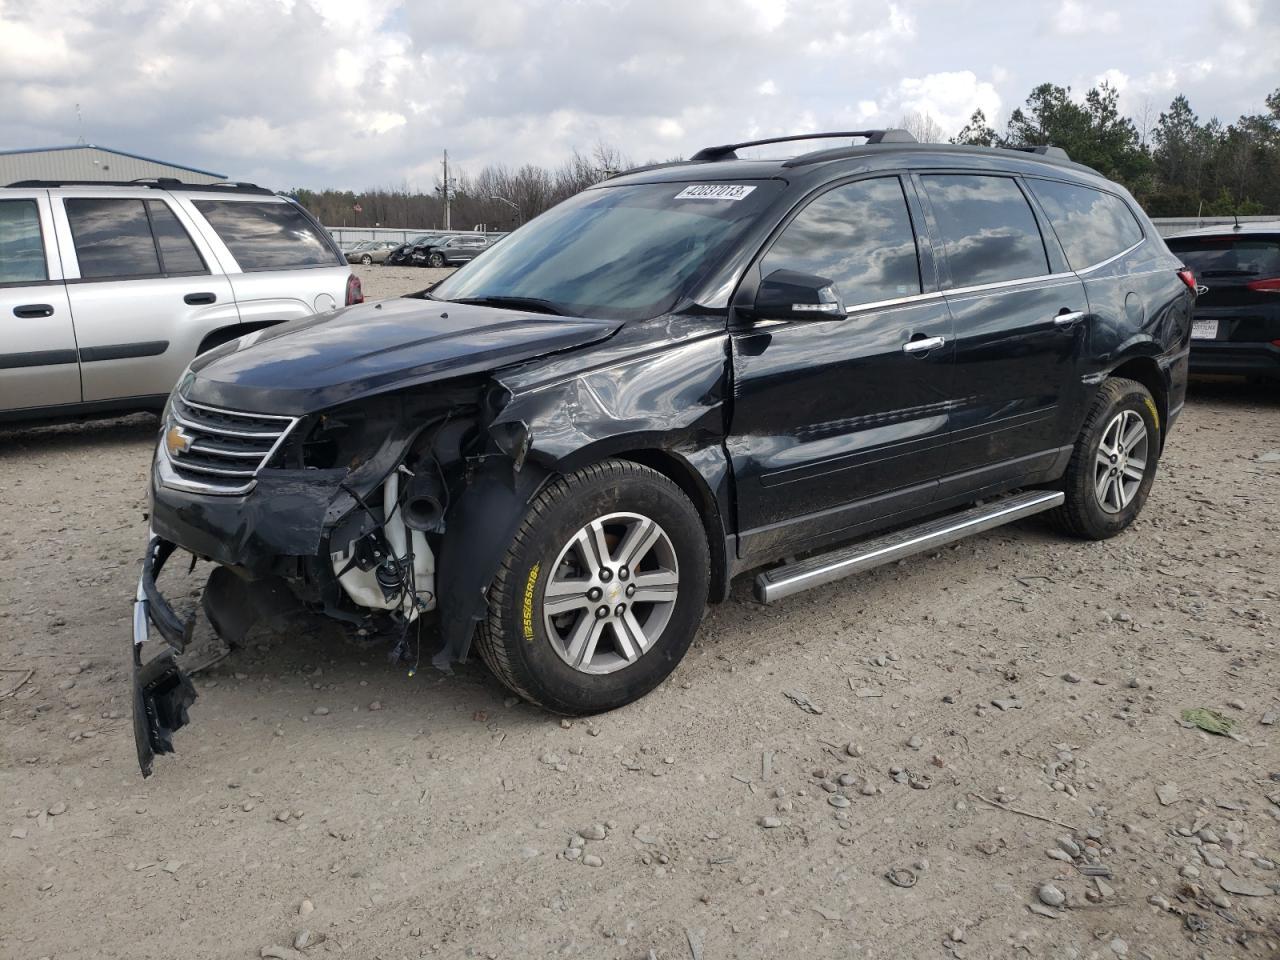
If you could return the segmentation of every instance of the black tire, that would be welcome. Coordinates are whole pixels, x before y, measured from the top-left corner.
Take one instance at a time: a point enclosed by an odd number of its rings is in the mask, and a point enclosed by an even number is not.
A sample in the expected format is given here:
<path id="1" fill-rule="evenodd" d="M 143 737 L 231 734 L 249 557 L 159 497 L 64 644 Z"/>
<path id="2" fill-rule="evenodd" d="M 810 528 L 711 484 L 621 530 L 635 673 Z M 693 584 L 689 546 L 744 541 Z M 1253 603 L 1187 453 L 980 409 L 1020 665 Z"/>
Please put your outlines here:
<path id="1" fill-rule="evenodd" d="M 368 254 L 362 255 L 361 262 L 362 264 L 367 266 L 373 264 L 373 258 Z"/>
<path id="2" fill-rule="evenodd" d="M 1107 539 L 1120 533 L 1132 523 L 1145 503 L 1156 475 L 1161 442 L 1160 426 L 1156 405 L 1149 390 L 1138 382 L 1122 378 L 1111 378 L 1102 383 L 1077 439 L 1063 482 L 1065 503 L 1049 515 L 1059 528 L 1078 537 L 1095 540 Z M 1127 504 L 1118 509 L 1114 497 L 1111 501 L 1111 510 L 1105 507 L 1098 492 L 1098 469 L 1106 469 L 1099 463 L 1099 450 L 1109 426 L 1128 410 L 1140 417 L 1146 430 L 1147 444 L 1141 479 Z"/>
<path id="3" fill-rule="evenodd" d="M 704 612 L 709 584 L 709 551 L 703 525 L 694 506 L 674 482 L 653 469 L 625 460 L 606 460 L 551 482 L 532 502 L 490 588 L 487 618 L 478 631 L 477 647 L 485 663 L 504 685 L 525 699 L 554 712 L 572 715 L 597 713 L 621 707 L 647 694 L 668 676 L 689 648 Z M 678 592 L 664 627 L 646 650 L 635 659 L 610 673 L 590 674 L 573 667 L 558 653 L 542 617 L 545 590 L 560 552 L 579 530 L 598 518 L 621 512 L 632 512 L 655 521 L 668 538 L 678 565 Z"/>
<path id="4" fill-rule="evenodd" d="M 445 259 L 441 253 L 437 252 L 432 252 L 427 259 L 428 266 L 435 268 L 440 268 L 446 265 Z"/>

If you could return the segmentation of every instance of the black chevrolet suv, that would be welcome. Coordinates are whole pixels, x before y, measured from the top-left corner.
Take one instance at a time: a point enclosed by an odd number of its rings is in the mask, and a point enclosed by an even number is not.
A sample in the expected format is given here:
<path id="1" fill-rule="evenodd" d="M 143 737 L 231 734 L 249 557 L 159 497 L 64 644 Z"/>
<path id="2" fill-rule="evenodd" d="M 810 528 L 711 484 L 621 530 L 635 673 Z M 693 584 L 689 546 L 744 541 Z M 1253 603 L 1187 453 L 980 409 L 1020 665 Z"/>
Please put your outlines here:
<path id="1" fill-rule="evenodd" d="M 175 662 L 192 629 L 164 599 L 155 578 L 177 547 L 214 565 L 202 601 L 214 629 L 233 646 L 256 618 L 297 605 L 388 638 L 406 656 L 433 642 L 437 666 L 466 657 L 473 641 L 487 665 L 514 692 L 555 712 L 582 713 L 621 707 L 660 684 L 688 649 L 708 601 L 723 601 L 736 574 L 757 569 L 756 593 L 765 602 L 1033 513 L 1049 511 L 1067 533 L 1100 540 L 1126 529 L 1146 501 L 1163 445 L 1184 401 L 1194 282 L 1125 190 L 1052 147 L 1026 151 L 914 143 L 903 131 L 869 131 L 785 139 L 849 138 L 852 142 L 776 161 L 738 159 L 742 143 L 703 149 L 689 161 L 635 170 L 577 194 L 430 290 L 261 331 L 197 358 L 174 391 L 163 419 L 152 475 L 152 532 L 134 608 L 135 724 L 143 772 L 185 721 L 194 690 Z M 143 665 L 142 648 L 152 630 L 164 637 L 164 652 Z"/>

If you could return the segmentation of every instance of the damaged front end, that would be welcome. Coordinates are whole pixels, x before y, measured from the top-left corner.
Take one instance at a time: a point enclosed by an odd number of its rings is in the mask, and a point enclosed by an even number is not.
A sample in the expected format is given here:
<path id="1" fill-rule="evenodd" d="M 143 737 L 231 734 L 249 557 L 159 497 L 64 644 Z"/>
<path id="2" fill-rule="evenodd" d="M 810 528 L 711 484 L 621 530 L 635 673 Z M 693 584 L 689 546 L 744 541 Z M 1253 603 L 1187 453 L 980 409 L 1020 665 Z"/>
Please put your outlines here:
<path id="1" fill-rule="evenodd" d="M 231 649 L 241 643 L 254 623 L 294 609 L 324 614 L 365 635 L 388 635 L 400 657 L 410 636 L 436 642 L 425 656 L 442 669 L 464 656 L 484 608 L 484 591 L 525 505 L 547 474 L 524 460 L 529 434 L 518 425 L 490 429 L 508 394 L 487 377 L 469 377 L 357 400 L 317 414 L 298 416 L 247 414 L 190 399 L 180 387 L 166 408 L 153 467 L 151 533 L 134 607 L 134 719 L 139 763 L 145 777 L 150 775 L 155 754 L 173 752 L 173 733 L 185 725 L 196 691 L 175 660 L 190 641 L 193 619 L 183 620 L 162 596 L 155 581 L 177 547 L 213 565 L 201 603 L 215 632 Z M 141 650 L 153 631 L 163 640 L 162 652 L 144 665 Z M 407 628 L 429 617 L 440 629 L 429 633 Z"/>

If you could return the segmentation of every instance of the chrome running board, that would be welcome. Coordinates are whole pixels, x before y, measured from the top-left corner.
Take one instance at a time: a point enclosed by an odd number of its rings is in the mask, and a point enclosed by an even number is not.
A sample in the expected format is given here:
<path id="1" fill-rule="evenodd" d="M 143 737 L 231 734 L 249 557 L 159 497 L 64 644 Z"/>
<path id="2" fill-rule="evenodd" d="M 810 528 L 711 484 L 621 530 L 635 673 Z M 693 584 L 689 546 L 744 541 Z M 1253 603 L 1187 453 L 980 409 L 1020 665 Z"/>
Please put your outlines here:
<path id="1" fill-rule="evenodd" d="M 755 592 L 760 601 L 770 603 L 809 589 L 958 540 L 1061 505 L 1064 501 L 1064 492 L 1038 490 L 1016 494 L 813 557 L 766 570 L 756 577 Z"/>

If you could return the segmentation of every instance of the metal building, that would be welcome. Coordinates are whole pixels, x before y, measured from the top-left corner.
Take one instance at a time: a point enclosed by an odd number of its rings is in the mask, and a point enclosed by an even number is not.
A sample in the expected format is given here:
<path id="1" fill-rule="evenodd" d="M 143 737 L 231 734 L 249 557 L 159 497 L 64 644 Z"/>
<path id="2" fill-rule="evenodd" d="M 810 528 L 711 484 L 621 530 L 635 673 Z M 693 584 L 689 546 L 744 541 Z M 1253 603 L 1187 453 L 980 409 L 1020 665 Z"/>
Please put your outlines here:
<path id="1" fill-rule="evenodd" d="M 210 183 L 227 180 L 226 175 L 151 159 L 134 154 L 89 144 L 78 144 L 69 146 L 22 150 L 0 151 L 0 186 L 26 180 L 85 180 L 128 181 L 138 179 L 168 177 L 194 183 Z"/>

